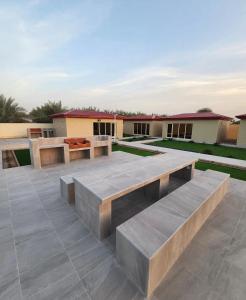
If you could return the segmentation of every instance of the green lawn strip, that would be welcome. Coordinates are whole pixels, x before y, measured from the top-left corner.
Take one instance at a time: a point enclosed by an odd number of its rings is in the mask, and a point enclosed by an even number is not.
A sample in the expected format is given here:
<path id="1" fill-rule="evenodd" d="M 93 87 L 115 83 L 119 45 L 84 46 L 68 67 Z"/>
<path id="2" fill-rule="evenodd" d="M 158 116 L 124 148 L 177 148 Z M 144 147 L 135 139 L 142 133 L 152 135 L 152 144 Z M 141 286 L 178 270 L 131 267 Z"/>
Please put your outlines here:
<path id="1" fill-rule="evenodd" d="M 145 150 L 133 148 L 125 146 L 124 146 L 117 144 L 113 144 L 112 147 L 112 151 L 121 151 L 137 155 L 142 156 L 149 156 L 157 154 L 156 152 Z"/>
<path id="2" fill-rule="evenodd" d="M 126 139 L 124 139 L 124 141 L 131 142 L 140 141 L 154 139 L 152 138 L 147 136 L 144 136 L 140 137 L 130 137 Z"/>
<path id="3" fill-rule="evenodd" d="M 31 163 L 30 154 L 30 150 L 28 149 L 22 149 L 18 150 L 14 150 L 16 157 L 20 165 L 21 166 L 30 165 Z"/>
<path id="4" fill-rule="evenodd" d="M 231 177 L 234 178 L 246 181 L 246 170 L 243 170 L 227 166 L 220 165 L 215 163 L 210 163 L 201 161 L 197 161 L 195 165 L 195 168 L 201 170 L 205 170 L 209 169 L 226 173 L 230 174 Z"/>
<path id="5" fill-rule="evenodd" d="M 170 140 L 164 140 L 160 141 L 157 141 L 152 143 L 148 143 L 148 145 L 152 145 L 156 146 L 169 148 L 187 151 L 195 152 L 214 155 L 244 160 L 246 160 L 246 149 L 240 148 L 230 147 L 219 145 L 213 145 L 201 143 L 184 142 L 180 141 Z"/>
<path id="6" fill-rule="evenodd" d="M 231 177 L 234 178 L 246 181 L 246 171 L 231 167 L 221 165 L 213 163 L 204 162 L 202 161 L 198 161 L 195 166 L 195 168 L 201 170 L 205 170 L 209 169 L 226 173 L 230 174 Z M 129 147 L 116 144 L 115 144 L 113 145 L 112 146 L 112 150 L 115 151 L 121 151 L 141 156 L 148 156 L 157 154 L 157 153 L 150 151 L 139 149 Z"/>

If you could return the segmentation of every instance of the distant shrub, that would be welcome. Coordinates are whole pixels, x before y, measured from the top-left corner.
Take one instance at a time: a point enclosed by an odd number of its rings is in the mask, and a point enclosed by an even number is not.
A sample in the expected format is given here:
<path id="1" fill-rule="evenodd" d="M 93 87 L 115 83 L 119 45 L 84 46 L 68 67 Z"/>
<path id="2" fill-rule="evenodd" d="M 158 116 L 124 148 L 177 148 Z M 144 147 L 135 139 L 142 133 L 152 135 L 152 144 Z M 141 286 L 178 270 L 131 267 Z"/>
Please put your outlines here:
<path id="1" fill-rule="evenodd" d="M 219 146 L 219 143 L 216 142 L 212 145 L 216 146 Z"/>
<path id="2" fill-rule="evenodd" d="M 204 149 L 203 152 L 203 154 L 213 155 L 213 151 L 209 149 Z"/>
<path id="3" fill-rule="evenodd" d="M 194 141 L 192 140 L 190 140 L 189 143 L 194 143 Z"/>

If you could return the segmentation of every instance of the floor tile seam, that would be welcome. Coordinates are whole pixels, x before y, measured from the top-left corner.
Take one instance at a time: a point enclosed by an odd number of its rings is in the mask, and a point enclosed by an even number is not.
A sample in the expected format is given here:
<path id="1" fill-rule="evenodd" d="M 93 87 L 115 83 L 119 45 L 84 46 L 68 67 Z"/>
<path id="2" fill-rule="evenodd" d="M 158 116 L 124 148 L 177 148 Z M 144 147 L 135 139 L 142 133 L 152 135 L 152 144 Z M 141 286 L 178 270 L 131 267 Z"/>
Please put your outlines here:
<path id="1" fill-rule="evenodd" d="M 98 242 L 98 245 L 96 245 L 84 252 L 74 256 L 71 256 L 72 261 L 80 257 L 81 256 L 82 256 L 89 253 L 90 252 L 96 249 L 100 245 Z M 90 233 L 86 236 L 87 238 L 90 234 Z M 83 239 L 80 239 L 81 242 Z"/>
<path id="2" fill-rule="evenodd" d="M 74 273 L 72 272 L 70 273 L 58 280 L 53 283 L 49 284 L 43 288 L 40 289 L 36 292 L 32 293 L 27 296 L 29 298 L 42 293 L 51 287 L 62 281 L 66 279 Z"/>
<path id="3" fill-rule="evenodd" d="M 83 280 L 85 280 L 83 279 L 95 270 L 95 268 L 99 267 L 104 263 L 106 262 L 104 261 L 111 259 L 109 258 L 113 258 L 115 264 L 116 262 L 116 260 L 114 254 L 111 253 L 111 254 L 103 259 L 100 263 L 96 265 L 96 267 L 89 271 L 83 276 L 80 276 L 80 279 Z"/>
<path id="4" fill-rule="evenodd" d="M 42 204 L 44 212 L 46 216 L 49 220 L 51 223 L 56 236 L 58 240 L 62 246 L 63 249 L 66 254 L 71 265 L 74 271 L 77 276 L 78 279 L 80 279 L 80 277 L 73 263 L 72 262 L 71 258 L 67 251 L 66 250 L 64 242 L 63 242 L 59 236 L 57 231 L 52 220 L 51 219 L 48 215 L 46 210 L 42 202 L 42 201 L 39 196 L 37 192 L 37 194 Z"/>
<path id="5" fill-rule="evenodd" d="M 23 295 L 22 290 L 20 279 L 20 272 L 18 259 L 16 245 L 16 241 L 14 231 L 14 227 L 13 222 L 11 217 L 11 223 L 12 235 L 14 248 L 15 254 L 16 265 L 18 276 L 18 282 L 20 293 L 21 299 L 24 299 Z M 11 206 L 9 199 L 9 191 L 8 186 L 9 188 L 8 179 L 7 182 L 7 188 L 8 200 L 9 204 L 8 202 L 10 213 L 10 214 L 13 218 L 13 214 Z"/>

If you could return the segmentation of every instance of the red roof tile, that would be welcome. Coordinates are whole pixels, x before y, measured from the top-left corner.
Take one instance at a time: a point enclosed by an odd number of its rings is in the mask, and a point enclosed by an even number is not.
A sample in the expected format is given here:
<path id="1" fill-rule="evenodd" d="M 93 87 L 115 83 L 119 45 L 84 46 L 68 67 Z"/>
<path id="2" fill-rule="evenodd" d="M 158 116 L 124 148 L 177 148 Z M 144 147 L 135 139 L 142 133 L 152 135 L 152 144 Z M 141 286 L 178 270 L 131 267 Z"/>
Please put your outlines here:
<path id="1" fill-rule="evenodd" d="M 101 112 L 89 110 L 72 110 L 70 111 L 64 112 L 51 115 L 52 118 L 79 118 L 98 119 L 115 119 L 115 115 L 116 117 L 116 119 L 123 119 L 123 117 L 122 116 L 104 112 Z"/>
<path id="2" fill-rule="evenodd" d="M 126 121 L 159 121 L 164 119 L 164 117 L 153 115 L 137 115 L 133 116 L 125 116 L 123 119 Z"/>
<path id="3" fill-rule="evenodd" d="M 246 119 L 246 114 L 241 114 L 243 115 L 237 115 L 236 118 L 244 120 Z"/>
<path id="4" fill-rule="evenodd" d="M 186 113 L 169 116 L 168 116 L 163 119 L 168 120 L 233 120 L 230 117 L 218 114 L 211 112 L 206 112 L 202 113 Z"/>

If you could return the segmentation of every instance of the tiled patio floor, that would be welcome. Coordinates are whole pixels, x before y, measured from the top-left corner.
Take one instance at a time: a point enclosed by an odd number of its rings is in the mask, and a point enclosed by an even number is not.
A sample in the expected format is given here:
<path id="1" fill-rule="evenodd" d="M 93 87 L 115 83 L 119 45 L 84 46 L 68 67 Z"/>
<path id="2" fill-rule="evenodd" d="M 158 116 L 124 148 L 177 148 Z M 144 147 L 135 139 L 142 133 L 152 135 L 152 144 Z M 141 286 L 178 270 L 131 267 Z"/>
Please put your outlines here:
<path id="1" fill-rule="evenodd" d="M 104 168 L 128 161 L 142 158 L 124 153 L 118 152 L 113 154 L 111 158 L 99 158 L 92 161 L 86 161 L 74 162 L 68 166 L 60 165 L 55 167 L 39 170 L 35 170 L 30 167 L 14 168 L 0 171 L 0 299 L 94 299 L 103 300 L 116 299 L 120 300 L 137 299 L 144 299 L 137 289 L 126 277 L 116 261 L 112 239 L 102 242 L 98 241 L 85 227 L 72 207 L 61 201 L 59 191 L 59 176 L 90 168 Z M 228 299 L 245 299 L 246 291 L 245 279 L 246 271 L 246 183 L 236 180 L 231 180 L 231 191 L 190 245 L 152 297 L 152 299 L 190 299 L 211 299 L 215 300 Z"/>

